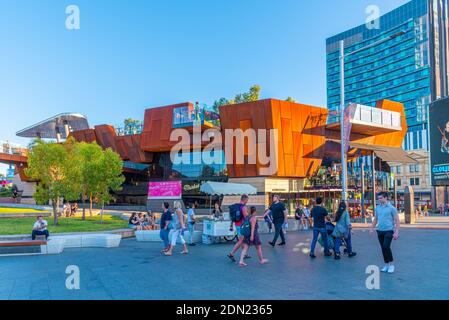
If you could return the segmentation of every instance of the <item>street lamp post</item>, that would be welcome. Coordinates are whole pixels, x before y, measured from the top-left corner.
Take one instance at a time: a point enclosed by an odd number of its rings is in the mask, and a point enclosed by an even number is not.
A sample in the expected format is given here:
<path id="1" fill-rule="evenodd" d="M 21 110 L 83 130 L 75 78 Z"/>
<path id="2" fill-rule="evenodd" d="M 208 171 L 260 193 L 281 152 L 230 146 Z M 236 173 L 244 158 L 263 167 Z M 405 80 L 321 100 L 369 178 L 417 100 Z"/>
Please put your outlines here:
<path id="1" fill-rule="evenodd" d="M 345 59 L 344 44 L 344 40 L 341 40 L 340 43 L 340 117 L 341 139 L 341 153 L 342 175 L 342 201 L 347 201 L 347 168 L 346 157 L 345 134 L 344 127 L 345 105 Z"/>
<path id="2" fill-rule="evenodd" d="M 386 41 L 390 40 L 405 34 L 404 30 L 397 33 L 388 37 L 375 42 L 369 45 L 356 50 L 349 53 L 345 55 L 345 45 L 344 40 L 339 41 L 340 49 L 340 54 L 339 58 L 340 62 L 340 118 L 341 144 L 341 153 L 342 175 L 342 201 L 347 201 L 347 168 L 346 157 L 345 134 L 344 122 L 345 114 L 345 59 L 346 57 L 365 50 L 375 46 Z"/>

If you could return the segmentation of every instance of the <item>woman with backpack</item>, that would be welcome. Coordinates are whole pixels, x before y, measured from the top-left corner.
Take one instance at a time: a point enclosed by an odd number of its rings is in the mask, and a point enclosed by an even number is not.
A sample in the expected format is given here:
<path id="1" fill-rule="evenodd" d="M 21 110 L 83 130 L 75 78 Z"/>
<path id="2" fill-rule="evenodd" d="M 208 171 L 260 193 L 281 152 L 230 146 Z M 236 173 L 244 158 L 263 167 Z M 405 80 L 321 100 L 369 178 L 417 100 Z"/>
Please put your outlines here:
<path id="1" fill-rule="evenodd" d="M 258 224 L 256 214 L 256 208 L 251 206 L 250 211 L 250 216 L 245 219 L 241 226 L 241 232 L 244 238 L 243 243 L 243 249 L 241 253 L 239 265 L 241 267 L 247 266 L 244 260 L 248 252 L 250 246 L 253 245 L 255 246 L 258 254 L 260 264 L 265 264 L 269 261 L 263 257 L 261 243 L 258 231 Z"/>
<path id="2" fill-rule="evenodd" d="M 335 260 L 340 260 L 340 247 L 343 241 L 345 240 L 348 257 L 353 257 L 357 254 L 352 251 L 351 232 L 351 228 L 352 228 L 348 211 L 346 209 L 346 204 L 343 200 L 340 204 L 335 216 L 335 220 L 336 224 L 332 235 L 335 239 L 335 245 L 334 250 Z"/>
<path id="3" fill-rule="evenodd" d="M 182 254 L 188 254 L 188 250 L 187 247 L 186 242 L 184 239 L 183 235 L 185 228 L 184 215 L 182 210 L 180 201 L 175 201 L 174 204 L 175 212 L 173 216 L 173 233 L 172 235 L 170 248 L 164 254 L 168 256 L 172 256 L 173 250 L 176 245 L 178 238 L 180 239 L 182 246 L 183 244 L 183 249 Z"/>

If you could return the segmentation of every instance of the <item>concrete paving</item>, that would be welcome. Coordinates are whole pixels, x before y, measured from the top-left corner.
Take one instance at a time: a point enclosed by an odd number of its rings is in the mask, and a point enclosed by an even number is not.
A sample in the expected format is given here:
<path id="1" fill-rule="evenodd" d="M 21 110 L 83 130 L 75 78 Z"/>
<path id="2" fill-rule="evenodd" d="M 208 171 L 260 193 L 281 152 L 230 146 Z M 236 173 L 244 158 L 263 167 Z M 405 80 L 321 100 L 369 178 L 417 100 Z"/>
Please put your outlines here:
<path id="1" fill-rule="evenodd" d="M 319 255 L 317 259 L 312 260 L 306 255 L 312 232 L 291 232 L 287 234 L 288 246 L 274 249 L 265 244 L 271 237 L 267 235 L 262 236 L 264 253 L 270 262 L 265 266 L 258 265 L 254 250 L 251 251 L 253 258 L 248 260 L 249 267 L 240 268 L 225 257 L 232 245 L 226 244 L 208 246 L 203 244 L 192 248 L 188 256 L 180 255 L 181 248 L 177 247 L 173 258 L 160 255 L 161 244 L 138 242 L 134 239 L 124 239 L 118 249 L 66 249 L 62 255 L 6 257 L 0 258 L 0 299 L 173 299 L 177 300 L 192 299 L 272 299 L 277 300 L 300 299 L 354 299 L 358 300 L 383 299 L 449 299 L 449 257 L 447 250 L 449 230 L 402 229 L 400 239 L 393 244 L 397 270 L 394 275 L 380 274 L 380 290 L 367 290 L 365 283 L 368 276 L 365 271 L 369 265 L 383 266 L 377 238 L 366 230 L 357 229 L 353 238 L 354 248 L 358 253 L 357 257 L 351 259 L 344 257 L 339 261 Z M 80 290 L 67 290 L 65 283 L 68 276 L 65 272 L 68 265 L 77 265 L 80 270 Z"/>

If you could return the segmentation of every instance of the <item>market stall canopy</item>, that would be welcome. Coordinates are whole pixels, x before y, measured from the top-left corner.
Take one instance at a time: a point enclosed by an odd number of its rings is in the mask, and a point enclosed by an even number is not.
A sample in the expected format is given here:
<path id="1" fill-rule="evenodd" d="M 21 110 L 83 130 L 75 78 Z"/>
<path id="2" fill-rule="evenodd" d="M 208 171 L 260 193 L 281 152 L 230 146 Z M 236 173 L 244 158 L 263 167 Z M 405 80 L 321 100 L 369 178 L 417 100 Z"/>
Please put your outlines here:
<path id="1" fill-rule="evenodd" d="M 39 137 L 49 139 L 57 139 L 58 135 L 63 139 L 67 139 L 67 134 L 73 131 L 77 131 L 82 130 L 90 128 L 89 127 L 87 119 L 84 115 L 77 113 L 62 113 L 55 116 L 42 121 L 38 123 L 21 130 L 15 134 L 20 137 L 33 138 Z"/>
<path id="2" fill-rule="evenodd" d="M 348 151 L 348 155 L 351 155 L 352 157 L 356 157 L 364 155 L 369 155 L 364 151 L 368 151 L 373 153 L 384 161 L 386 162 L 390 162 L 408 164 L 414 164 L 418 162 L 411 157 L 400 147 L 383 146 L 377 145 L 366 144 L 354 142 L 349 142 L 349 145 L 352 150 L 353 151 L 361 150 L 361 153 L 357 152 L 351 152 L 351 150 Z M 340 140 L 328 139 L 326 142 L 327 153 L 332 154 L 339 157 L 340 151 Z"/>
<path id="3" fill-rule="evenodd" d="M 249 195 L 253 195 L 257 194 L 257 189 L 251 185 L 247 184 L 227 183 L 217 182 L 213 182 L 209 181 L 201 185 L 200 191 L 207 194 L 212 195 L 216 194 L 217 195 L 241 195 L 245 194 Z"/>
<path id="4" fill-rule="evenodd" d="M 360 149 L 369 150 L 373 151 L 376 156 L 387 162 L 394 162 L 406 164 L 414 164 L 418 162 L 409 156 L 402 148 L 398 147 L 389 147 L 385 146 L 369 145 L 352 142 L 350 142 L 350 147 Z"/>

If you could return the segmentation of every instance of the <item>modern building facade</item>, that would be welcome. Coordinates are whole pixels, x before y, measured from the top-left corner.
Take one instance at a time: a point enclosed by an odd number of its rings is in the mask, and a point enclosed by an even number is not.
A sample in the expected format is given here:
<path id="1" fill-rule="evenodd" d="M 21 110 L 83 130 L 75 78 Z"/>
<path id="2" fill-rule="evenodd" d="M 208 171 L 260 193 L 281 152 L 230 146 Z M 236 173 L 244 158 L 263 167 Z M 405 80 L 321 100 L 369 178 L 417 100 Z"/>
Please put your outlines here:
<path id="1" fill-rule="evenodd" d="M 390 163 L 391 171 L 396 181 L 397 190 L 400 201 L 402 201 L 406 187 L 409 186 L 414 188 L 415 202 L 423 205 L 431 203 L 432 185 L 431 187 L 430 178 L 429 151 L 423 149 L 423 150 L 408 151 L 409 156 L 418 162 L 414 164 Z"/>
<path id="2" fill-rule="evenodd" d="M 428 133 L 428 111 L 430 103 L 449 94 L 449 73 L 447 66 L 449 55 L 449 25 L 448 12 L 449 8 L 447 0 L 414 0 L 380 17 L 377 26 L 364 24 L 327 39 L 327 104 L 331 114 L 330 121 L 337 116 L 340 106 L 340 88 L 339 43 L 342 39 L 345 44 L 345 55 L 370 45 L 375 45 L 348 56 L 345 61 L 345 85 L 346 101 L 372 106 L 380 99 L 390 99 L 404 104 L 408 131 L 403 143 L 403 148 L 408 151 L 429 150 Z M 420 193 L 428 193 L 425 197 L 430 196 L 428 185 L 430 181 L 425 181 L 426 187 L 422 188 L 422 183 L 414 188 Z M 400 180 L 409 179 L 408 175 L 396 174 Z M 426 158 L 422 163 L 429 162 Z"/>
<path id="3" fill-rule="evenodd" d="M 318 194 L 337 199 L 341 193 L 341 185 L 337 170 L 328 174 L 327 168 L 338 162 L 340 155 L 338 124 L 327 125 L 328 112 L 326 108 L 272 99 L 256 101 L 220 107 L 218 115 L 203 116 L 204 111 L 196 111 L 193 103 L 184 103 L 146 109 L 141 133 L 121 136 L 116 134 L 115 128 L 109 125 L 99 125 L 94 128 L 71 132 L 72 136 L 79 141 L 96 142 L 105 148 L 111 148 L 119 154 L 124 161 L 125 184 L 123 190 L 117 194 L 121 202 L 132 204 L 143 204 L 147 200 L 148 182 L 169 181 L 180 181 L 182 185 L 182 198 L 186 204 L 195 201 L 207 208 L 208 197 L 200 193 L 200 186 L 207 181 L 228 182 L 250 184 L 257 188 L 258 195 L 251 198 L 259 201 L 254 205 L 267 206 L 271 194 L 276 193 L 293 208 L 297 202 L 309 200 Z M 374 108 L 368 107 L 369 114 L 374 113 L 397 119 L 389 126 L 379 124 L 372 117 L 366 118 L 358 113 L 351 120 L 352 126 L 348 156 L 351 160 L 367 154 L 373 154 L 385 161 L 400 158 L 406 162 L 410 160 L 400 146 L 407 131 L 403 104 L 384 100 L 378 102 Z M 223 143 L 215 151 L 223 161 L 211 164 L 204 163 L 201 153 L 211 141 L 203 141 L 195 149 L 195 126 L 203 136 L 211 129 L 221 137 Z M 170 151 L 180 141 L 172 136 L 180 128 L 188 132 L 187 163 L 175 164 L 170 157 Z M 258 151 L 264 144 L 267 157 L 275 155 L 277 168 L 272 172 L 266 172 L 267 165 Z M 227 138 L 227 132 L 239 132 L 246 134 L 239 147 L 238 137 Z M 249 140 L 251 129 L 255 130 L 256 140 Z M 238 150 L 243 151 L 241 164 L 237 159 Z M 270 134 L 274 130 L 277 134 L 276 140 L 270 140 Z M 367 176 L 366 184 L 367 190 L 373 185 Z M 324 172 L 322 179 L 317 177 L 317 172 Z M 350 186 L 355 193 L 357 182 Z M 270 149 L 274 143 L 276 148 Z"/>
<path id="4" fill-rule="evenodd" d="M 274 99 L 266 99 L 257 101 L 221 106 L 218 114 L 197 108 L 197 104 L 189 102 L 146 109 L 141 132 L 126 134 L 110 125 L 99 125 L 70 132 L 70 136 L 78 141 L 95 142 L 104 148 L 109 148 L 119 154 L 123 161 L 123 170 L 126 180 L 121 191 L 114 193 L 117 203 L 129 205 L 146 205 L 155 210 L 160 209 L 160 198 L 155 201 L 152 186 L 161 185 L 173 187 L 186 204 L 196 202 L 205 210 L 213 202 L 229 203 L 237 199 L 220 199 L 220 195 L 209 196 L 201 192 L 201 185 L 209 181 L 249 184 L 257 188 L 257 195 L 252 196 L 253 205 L 266 208 L 272 194 L 279 194 L 292 210 L 299 201 L 306 204 L 313 198 L 320 195 L 335 203 L 341 195 L 341 167 L 339 163 L 341 147 L 339 123 L 328 123 L 328 109 L 320 107 Z M 351 128 L 348 138 L 348 161 L 354 164 L 354 160 L 367 155 L 376 156 L 376 170 L 382 171 L 387 161 L 414 162 L 401 147 L 407 128 L 403 104 L 382 99 L 373 107 L 357 105 L 353 116 L 346 125 Z M 377 191 L 389 188 L 387 170 L 374 180 L 368 173 L 365 177 L 364 195 L 372 194 L 373 188 Z M 349 181 L 350 195 L 353 202 L 362 195 L 361 184 L 351 173 Z M 24 171 L 27 165 L 26 155 L 16 170 L 22 181 L 28 181 Z M 183 162 L 178 163 L 172 158 L 174 154 L 185 158 Z M 206 161 L 204 154 L 217 157 L 213 163 Z M 181 153 L 172 151 L 177 145 L 185 146 Z M 208 147 L 215 146 L 212 153 Z M 8 154 L 3 159 L 8 160 Z"/>

